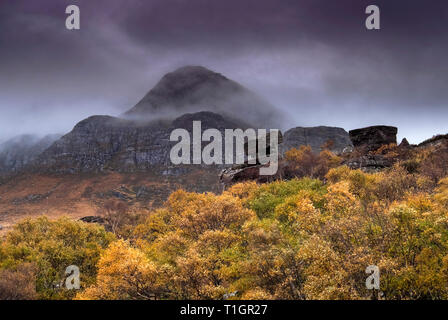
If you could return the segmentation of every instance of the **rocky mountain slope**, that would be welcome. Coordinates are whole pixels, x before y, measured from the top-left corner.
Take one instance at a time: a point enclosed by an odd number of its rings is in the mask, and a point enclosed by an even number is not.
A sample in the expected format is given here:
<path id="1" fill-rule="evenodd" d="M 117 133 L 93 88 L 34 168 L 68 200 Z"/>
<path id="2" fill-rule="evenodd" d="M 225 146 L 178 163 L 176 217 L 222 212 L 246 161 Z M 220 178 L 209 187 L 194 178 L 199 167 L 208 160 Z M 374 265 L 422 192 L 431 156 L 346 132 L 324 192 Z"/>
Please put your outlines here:
<path id="1" fill-rule="evenodd" d="M 170 121 L 139 122 L 107 116 L 94 116 L 84 120 L 77 124 L 72 131 L 64 136 L 43 152 L 33 164 L 33 170 L 62 173 L 97 172 L 113 171 L 124 172 L 159 170 L 163 174 L 176 167 L 172 165 L 169 156 L 172 146 L 177 143 L 169 140 L 171 132 L 178 128 L 184 128 L 191 132 L 192 121 L 201 121 L 203 131 L 210 128 L 214 128 L 222 130 L 226 129 L 241 128 L 241 124 L 213 112 L 199 112 L 192 114 L 187 114 Z"/>

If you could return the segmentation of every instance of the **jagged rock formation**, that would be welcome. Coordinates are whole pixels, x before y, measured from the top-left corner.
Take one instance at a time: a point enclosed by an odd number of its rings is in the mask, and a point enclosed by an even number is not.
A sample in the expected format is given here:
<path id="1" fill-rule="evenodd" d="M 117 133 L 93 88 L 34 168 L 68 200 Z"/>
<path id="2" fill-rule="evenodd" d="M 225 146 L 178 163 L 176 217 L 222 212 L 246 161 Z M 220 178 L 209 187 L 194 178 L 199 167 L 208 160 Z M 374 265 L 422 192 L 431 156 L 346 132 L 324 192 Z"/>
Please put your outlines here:
<path id="1" fill-rule="evenodd" d="M 0 145 L 0 173 L 6 173 L 17 172 L 35 160 L 39 154 L 49 147 L 52 143 L 62 136 L 57 134 L 53 134 L 42 137 L 40 137 L 33 135 L 21 135 L 13 138 L 5 142 Z"/>
<path id="2" fill-rule="evenodd" d="M 154 88 L 149 91 L 138 104 L 124 114 L 124 116 L 131 119 L 151 118 L 177 116 L 182 114 L 203 111 L 210 111 L 221 114 L 230 119 L 243 119 L 249 123 L 255 124 L 261 128 L 277 128 L 281 121 L 281 117 L 275 107 L 238 83 L 229 79 L 222 75 L 200 66 L 185 66 L 165 75 Z"/>
<path id="3" fill-rule="evenodd" d="M 343 128 L 325 127 L 318 127 L 304 128 L 300 127 L 289 130 L 283 135 L 283 142 L 280 146 L 280 149 L 283 154 L 292 148 L 298 148 L 302 145 L 310 145 L 315 153 L 322 150 L 323 145 L 329 146 L 333 152 L 341 154 L 346 157 L 345 164 L 354 169 L 359 169 L 372 172 L 386 168 L 391 167 L 397 159 L 392 158 L 383 154 L 376 154 L 373 152 L 383 145 L 387 145 L 391 143 L 396 143 L 397 128 L 393 127 L 380 126 L 376 126 L 354 130 L 350 131 L 350 136 Z M 240 165 L 225 169 L 220 176 L 220 180 L 225 188 L 242 181 L 249 181 L 264 182 L 274 180 L 281 178 L 288 174 L 283 160 L 280 160 L 278 173 L 271 177 L 264 177 L 259 175 L 259 166 Z M 404 149 L 409 148 L 405 140 L 400 148 Z M 353 153 L 353 146 L 356 148 Z"/>
<path id="4" fill-rule="evenodd" d="M 159 164 L 166 164 L 167 162 L 165 150 L 169 148 L 169 137 L 165 123 L 156 123 L 143 125 L 127 120 L 106 116 L 93 116 L 78 123 L 71 132 L 65 135 L 41 154 L 35 164 L 35 169 L 64 173 L 89 172 L 96 172 L 111 169 L 125 170 L 130 167 L 137 168 L 142 165 Z"/>
<path id="5" fill-rule="evenodd" d="M 410 144 L 406 138 L 403 138 L 400 144 L 399 143 L 399 147 L 401 147 L 405 148 L 410 147 Z"/>
<path id="6" fill-rule="evenodd" d="M 283 139 L 283 143 L 280 148 L 281 154 L 292 148 L 298 148 L 302 145 L 310 145 L 314 152 L 320 152 L 322 146 L 330 141 L 333 143 L 329 149 L 336 153 L 341 153 L 344 149 L 353 147 L 353 146 L 348 133 L 343 128 L 333 127 L 320 126 L 316 127 L 296 127 L 285 132 Z"/>
<path id="7" fill-rule="evenodd" d="M 373 126 L 349 131 L 350 138 L 353 144 L 356 149 L 362 149 L 365 151 L 374 151 L 384 145 L 387 145 L 392 143 L 397 144 L 397 134 L 398 130 L 396 127 L 388 126 Z"/>

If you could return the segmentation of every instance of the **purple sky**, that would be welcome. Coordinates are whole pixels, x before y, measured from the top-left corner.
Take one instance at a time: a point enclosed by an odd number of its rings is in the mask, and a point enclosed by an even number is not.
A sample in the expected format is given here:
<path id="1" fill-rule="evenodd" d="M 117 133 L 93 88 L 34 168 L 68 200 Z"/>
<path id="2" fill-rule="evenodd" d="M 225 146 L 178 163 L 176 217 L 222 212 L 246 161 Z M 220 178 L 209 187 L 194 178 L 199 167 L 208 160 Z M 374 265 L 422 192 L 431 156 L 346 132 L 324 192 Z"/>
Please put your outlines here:
<path id="1" fill-rule="evenodd" d="M 67 132 L 80 120 L 94 114 L 118 115 L 135 105 L 163 74 L 185 65 L 201 65 L 221 73 L 253 90 L 288 114 L 289 123 L 285 123 L 284 129 L 296 126 L 332 125 L 349 129 L 378 124 L 398 125 L 400 138 L 405 136 L 414 144 L 437 133 L 448 133 L 448 0 L 337 0 L 51 0 L 0 0 L 0 140 L 22 133 L 42 133 Z M 367 31 L 364 25 L 365 9 L 368 4 L 377 4 L 381 10 L 381 31 Z M 81 8 L 81 31 L 65 30 L 65 6 L 75 4 Z"/>

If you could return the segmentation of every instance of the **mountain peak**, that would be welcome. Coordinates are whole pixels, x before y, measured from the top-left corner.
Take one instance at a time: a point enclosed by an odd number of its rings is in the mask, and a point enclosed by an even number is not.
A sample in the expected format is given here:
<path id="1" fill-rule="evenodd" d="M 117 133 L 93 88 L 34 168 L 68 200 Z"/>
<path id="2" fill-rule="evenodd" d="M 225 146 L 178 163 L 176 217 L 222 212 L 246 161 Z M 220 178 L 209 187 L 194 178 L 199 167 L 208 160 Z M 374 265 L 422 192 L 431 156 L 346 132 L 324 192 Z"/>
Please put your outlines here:
<path id="1" fill-rule="evenodd" d="M 201 66 L 184 66 L 164 75 L 156 85 L 143 98 L 138 104 L 123 115 L 128 118 L 144 119 L 146 118 L 153 119 L 157 118 L 176 117 L 186 113 L 193 113 L 203 111 L 209 111 L 221 114 L 230 118 L 244 119 L 258 127 L 274 127 L 272 120 L 277 118 L 275 108 L 251 91 L 238 83 L 218 73 Z"/>
<path id="2" fill-rule="evenodd" d="M 182 107 L 182 104 L 191 104 L 201 102 L 201 96 L 197 93 L 201 93 L 205 96 L 207 93 L 204 89 L 219 89 L 220 86 L 232 86 L 235 90 L 239 89 L 237 84 L 231 81 L 222 75 L 201 66 L 186 66 L 178 69 L 163 76 L 161 80 L 156 85 L 142 100 L 136 107 L 147 102 L 152 103 L 155 108 L 161 107 L 161 104 L 169 102 L 175 102 L 177 107 Z"/>
<path id="3" fill-rule="evenodd" d="M 165 76 L 189 76 L 187 77 L 196 76 L 213 77 L 217 77 L 228 80 L 226 77 L 205 67 L 196 65 L 186 65 L 188 66 L 181 67 L 172 72 L 169 73 Z"/>

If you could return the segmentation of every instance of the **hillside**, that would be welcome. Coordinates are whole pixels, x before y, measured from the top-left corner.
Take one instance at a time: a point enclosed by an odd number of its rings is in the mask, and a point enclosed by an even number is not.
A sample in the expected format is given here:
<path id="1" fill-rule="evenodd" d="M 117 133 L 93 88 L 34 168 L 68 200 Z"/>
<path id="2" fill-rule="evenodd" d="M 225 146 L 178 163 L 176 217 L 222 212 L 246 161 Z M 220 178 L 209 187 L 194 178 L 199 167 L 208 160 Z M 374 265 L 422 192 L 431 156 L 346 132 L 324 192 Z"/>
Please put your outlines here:
<path id="1" fill-rule="evenodd" d="M 397 159 L 391 167 L 369 172 L 342 165 L 344 159 L 326 150 L 314 154 L 309 145 L 286 152 L 286 160 L 298 176 L 267 183 L 244 182 L 235 184 L 221 193 L 198 193 L 181 190 L 174 191 L 159 209 L 131 208 L 113 203 L 106 206 L 101 224 L 73 221 L 73 217 L 56 219 L 41 217 L 20 222 L 10 229 L 9 237 L 0 242 L 0 274 L 4 280 L 0 285 L 0 294 L 7 298 L 15 294 L 23 299 L 136 300 L 170 299 L 213 300 L 227 299 L 231 292 L 232 299 L 255 300 L 364 300 L 368 299 L 395 300 L 439 300 L 448 298 L 447 282 L 448 254 L 448 140 L 439 140 L 437 145 L 426 147 L 399 146 L 388 144 L 368 153 Z M 75 262 L 83 272 L 81 290 L 65 290 L 53 285 L 64 280 L 65 267 Z M 367 290 L 365 269 L 374 265 L 380 272 L 380 290 Z M 387 138 L 378 133 L 392 128 L 364 128 L 361 132 L 376 132 L 375 142 Z M 121 187 L 117 192 L 130 203 L 134 201 L 131 190 Z M 98 178 L 90 185 L 99 190 L 113 181 Z M 56 182 L 37 176 L 35 182 L 49 187 Z M 22 277 L 33 285 L 23 286 L 15 285 Z M 115 183 L 122 183 L 124 176 L 115 175 Z M 72 187 L 79 188 L 83 184 L 75 183 Z M 355 156 L 359 149 L 346 156 Z"/>

